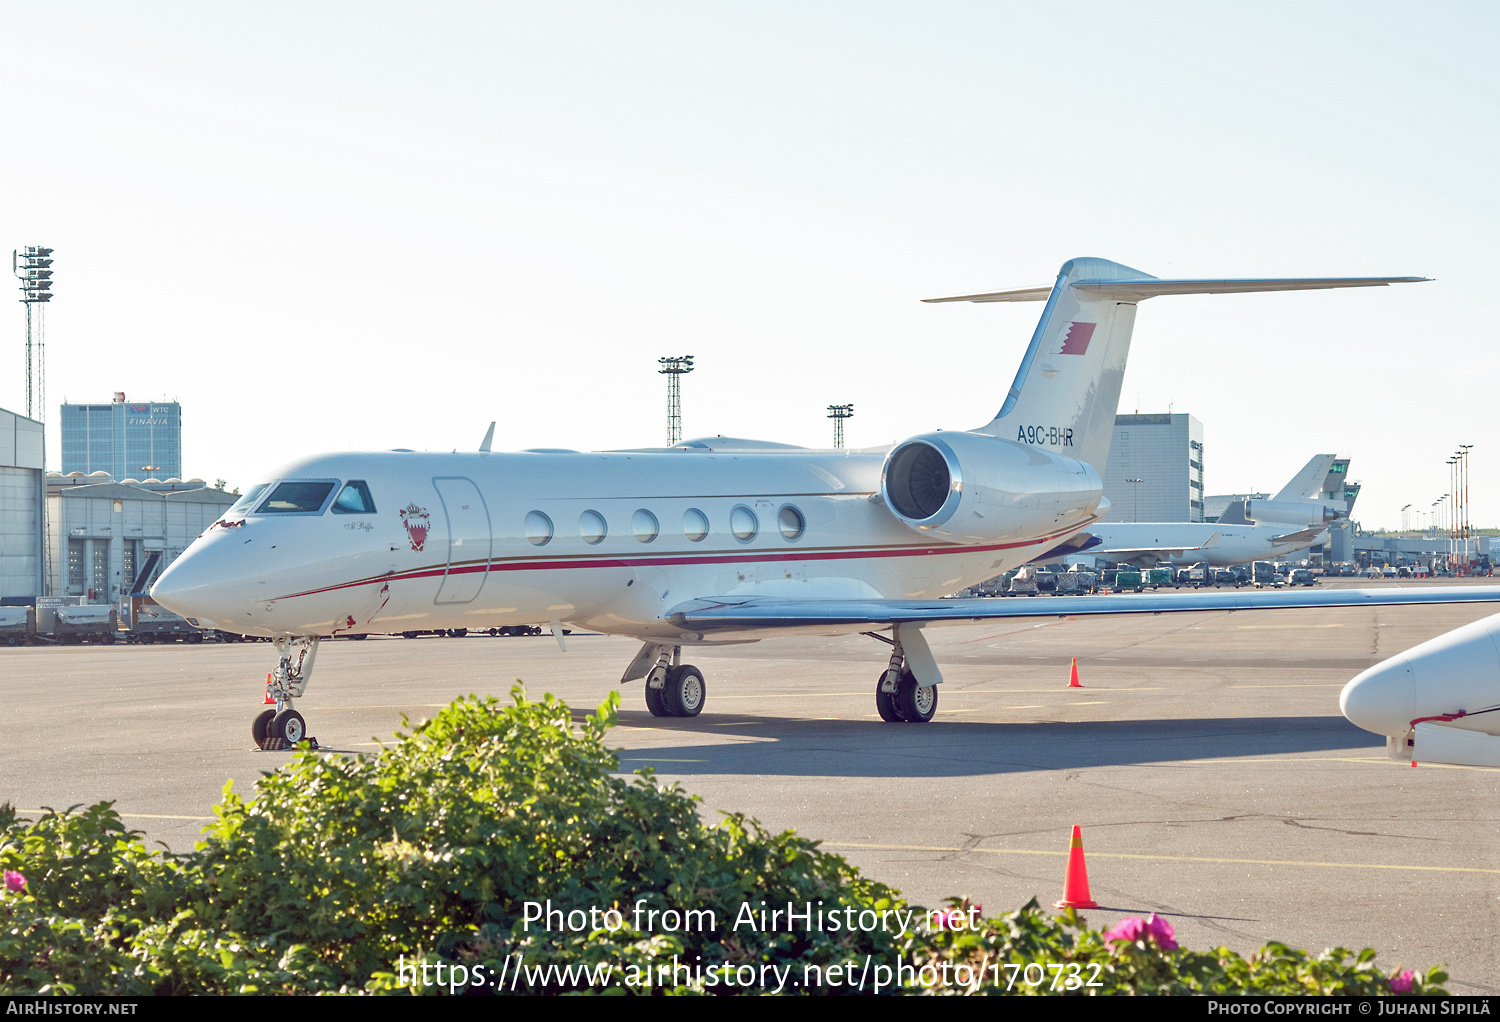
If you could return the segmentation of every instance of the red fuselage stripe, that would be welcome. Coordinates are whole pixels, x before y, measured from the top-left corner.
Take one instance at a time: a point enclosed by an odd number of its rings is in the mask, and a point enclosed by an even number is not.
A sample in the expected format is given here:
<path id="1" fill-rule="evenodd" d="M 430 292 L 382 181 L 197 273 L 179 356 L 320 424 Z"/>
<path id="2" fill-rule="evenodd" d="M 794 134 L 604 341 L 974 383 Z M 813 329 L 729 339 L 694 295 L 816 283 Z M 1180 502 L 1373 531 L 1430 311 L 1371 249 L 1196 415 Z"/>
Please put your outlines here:
<path id="1" fill-rule="evenodd" d="M 1042 537 L 1018 542 L 964 547 L 904 547 L 892 549 L 794 552 L 750 555 L 722 554 L 694 556 L 622 557 L 579 560 L 547 560 L 533 558 L 495 563 L 438 566 L 358 580 L 327 587 L 290 594 L 275 599 L 286 599 L 319 594 L 367 585 L 468 573 L 539 570 L 565 570 L 589 568 L 625 568 L 646 566 L 859 559 L 973 554 L 1041 545 L 1076 532 L 1088 522 Z"/>

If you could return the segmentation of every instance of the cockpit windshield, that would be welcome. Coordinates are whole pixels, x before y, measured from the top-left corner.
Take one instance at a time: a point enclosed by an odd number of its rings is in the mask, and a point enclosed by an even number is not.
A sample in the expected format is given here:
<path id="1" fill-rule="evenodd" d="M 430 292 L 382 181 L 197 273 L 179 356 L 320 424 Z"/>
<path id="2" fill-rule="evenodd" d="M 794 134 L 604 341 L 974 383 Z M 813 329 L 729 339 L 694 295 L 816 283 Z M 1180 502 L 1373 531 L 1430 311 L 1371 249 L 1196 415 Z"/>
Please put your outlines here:
<path id="1" fill-rule="evenodd" d="M 336 481 L 286 481 L 277 484 L 257 510 L 257 514 L 320 514 L 329 496 L 335 485 Z"/>
<path id="2" fill-rule="evenodd" d="M 262 483 L 254 486 L 236 501 L 225 514 L 247 513 L 254 504 L 265 492 L 270 485 L 269 483 Z"/>

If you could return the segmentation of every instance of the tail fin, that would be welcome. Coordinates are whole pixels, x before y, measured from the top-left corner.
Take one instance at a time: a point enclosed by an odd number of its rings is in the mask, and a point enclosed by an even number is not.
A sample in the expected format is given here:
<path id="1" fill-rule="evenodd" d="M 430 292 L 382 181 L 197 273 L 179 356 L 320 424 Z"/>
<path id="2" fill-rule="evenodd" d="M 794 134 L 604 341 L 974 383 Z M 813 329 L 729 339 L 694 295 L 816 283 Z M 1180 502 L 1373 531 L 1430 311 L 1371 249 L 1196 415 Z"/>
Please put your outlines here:
<path id="1" fill-rule="evenodd" d="M 1277 501 L 1311 499 L 1322 493 L 1325 480 L 1337 456 L 1333 454 L 1321 454 L 1315 456 L 1270 499 Z"/>
<path id="2" fill-rule="evenodd" d="M 1160 279 L 1108 260 L 1084 257 L 1065 262 L 1053 286 L 926 300 L 930 302 L 1047 301 L 1006 399 L 994 420 L 976 430 L 1063 455 L 1102 469 L 1107 458 L 1138 302 L 1155 296 L 1174 294 L 1230 293 L 1368 286 L 1425 280 L 1417 277 L 1278 279 Z"/>

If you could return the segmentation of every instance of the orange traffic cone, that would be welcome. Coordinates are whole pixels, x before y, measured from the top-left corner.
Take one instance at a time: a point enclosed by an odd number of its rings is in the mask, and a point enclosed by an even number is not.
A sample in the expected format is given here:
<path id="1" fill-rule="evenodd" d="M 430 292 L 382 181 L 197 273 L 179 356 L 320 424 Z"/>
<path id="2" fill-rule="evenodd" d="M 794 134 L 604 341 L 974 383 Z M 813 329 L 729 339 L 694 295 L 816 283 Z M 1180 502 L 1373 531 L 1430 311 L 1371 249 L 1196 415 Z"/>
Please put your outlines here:
<path id="1" fill-rule="evenodd" d="M 263 705 L 276 705 L 276 701 L 271 697 L 269 689 L 272 682 L 272 674 L 268 672 L 266 679 L 266 691 L 263 703 Z"/>
<path id="2" fill-rule="evenodd" d="M 1098 908 L 1097 904 L 1091 899 L 1084 856 L 1080 826 L 1074 825 L 1070 844 L 1063 897 L 1054 904 L 1058 908 Z"/>
<path id="3" fill-rule="evenodd" d="M 1080 688 L 1082 687 L 1079 681 L 1077 662 L 1076 658 L 1072 658 L 1070 674 L 1070 680 L 1067 687 L 1072 688 Z"/>

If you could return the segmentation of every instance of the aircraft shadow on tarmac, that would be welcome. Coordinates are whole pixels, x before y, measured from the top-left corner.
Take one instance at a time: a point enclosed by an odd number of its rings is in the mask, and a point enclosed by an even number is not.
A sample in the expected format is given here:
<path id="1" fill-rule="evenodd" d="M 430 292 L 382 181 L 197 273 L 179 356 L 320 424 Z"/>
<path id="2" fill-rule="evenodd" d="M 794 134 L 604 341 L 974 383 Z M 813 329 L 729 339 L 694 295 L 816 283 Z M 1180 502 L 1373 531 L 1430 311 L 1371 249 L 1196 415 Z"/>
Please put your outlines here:
<path id="1" fill-rule="evenodd" d="M 660 742 L 619 752 L 624 773 L 648 768 L 670 775 L 775 775 L 874 777 L 954 777 L 1210 759 L 1333 752 L 1364 756 L 1384 756 L 1379 739 L 1338 716 L 1191 718 L 1091 722 L 985 723 L 953 721 L 916 725 L 842 720 L 816 721 L 737 715 L 706 715 L 688 720 L 661 720 L 642 712 L 622 711 L 618 720 L 623 727 L 645 727 L 731 739 L 727 742 L 697 744 Z"/>

